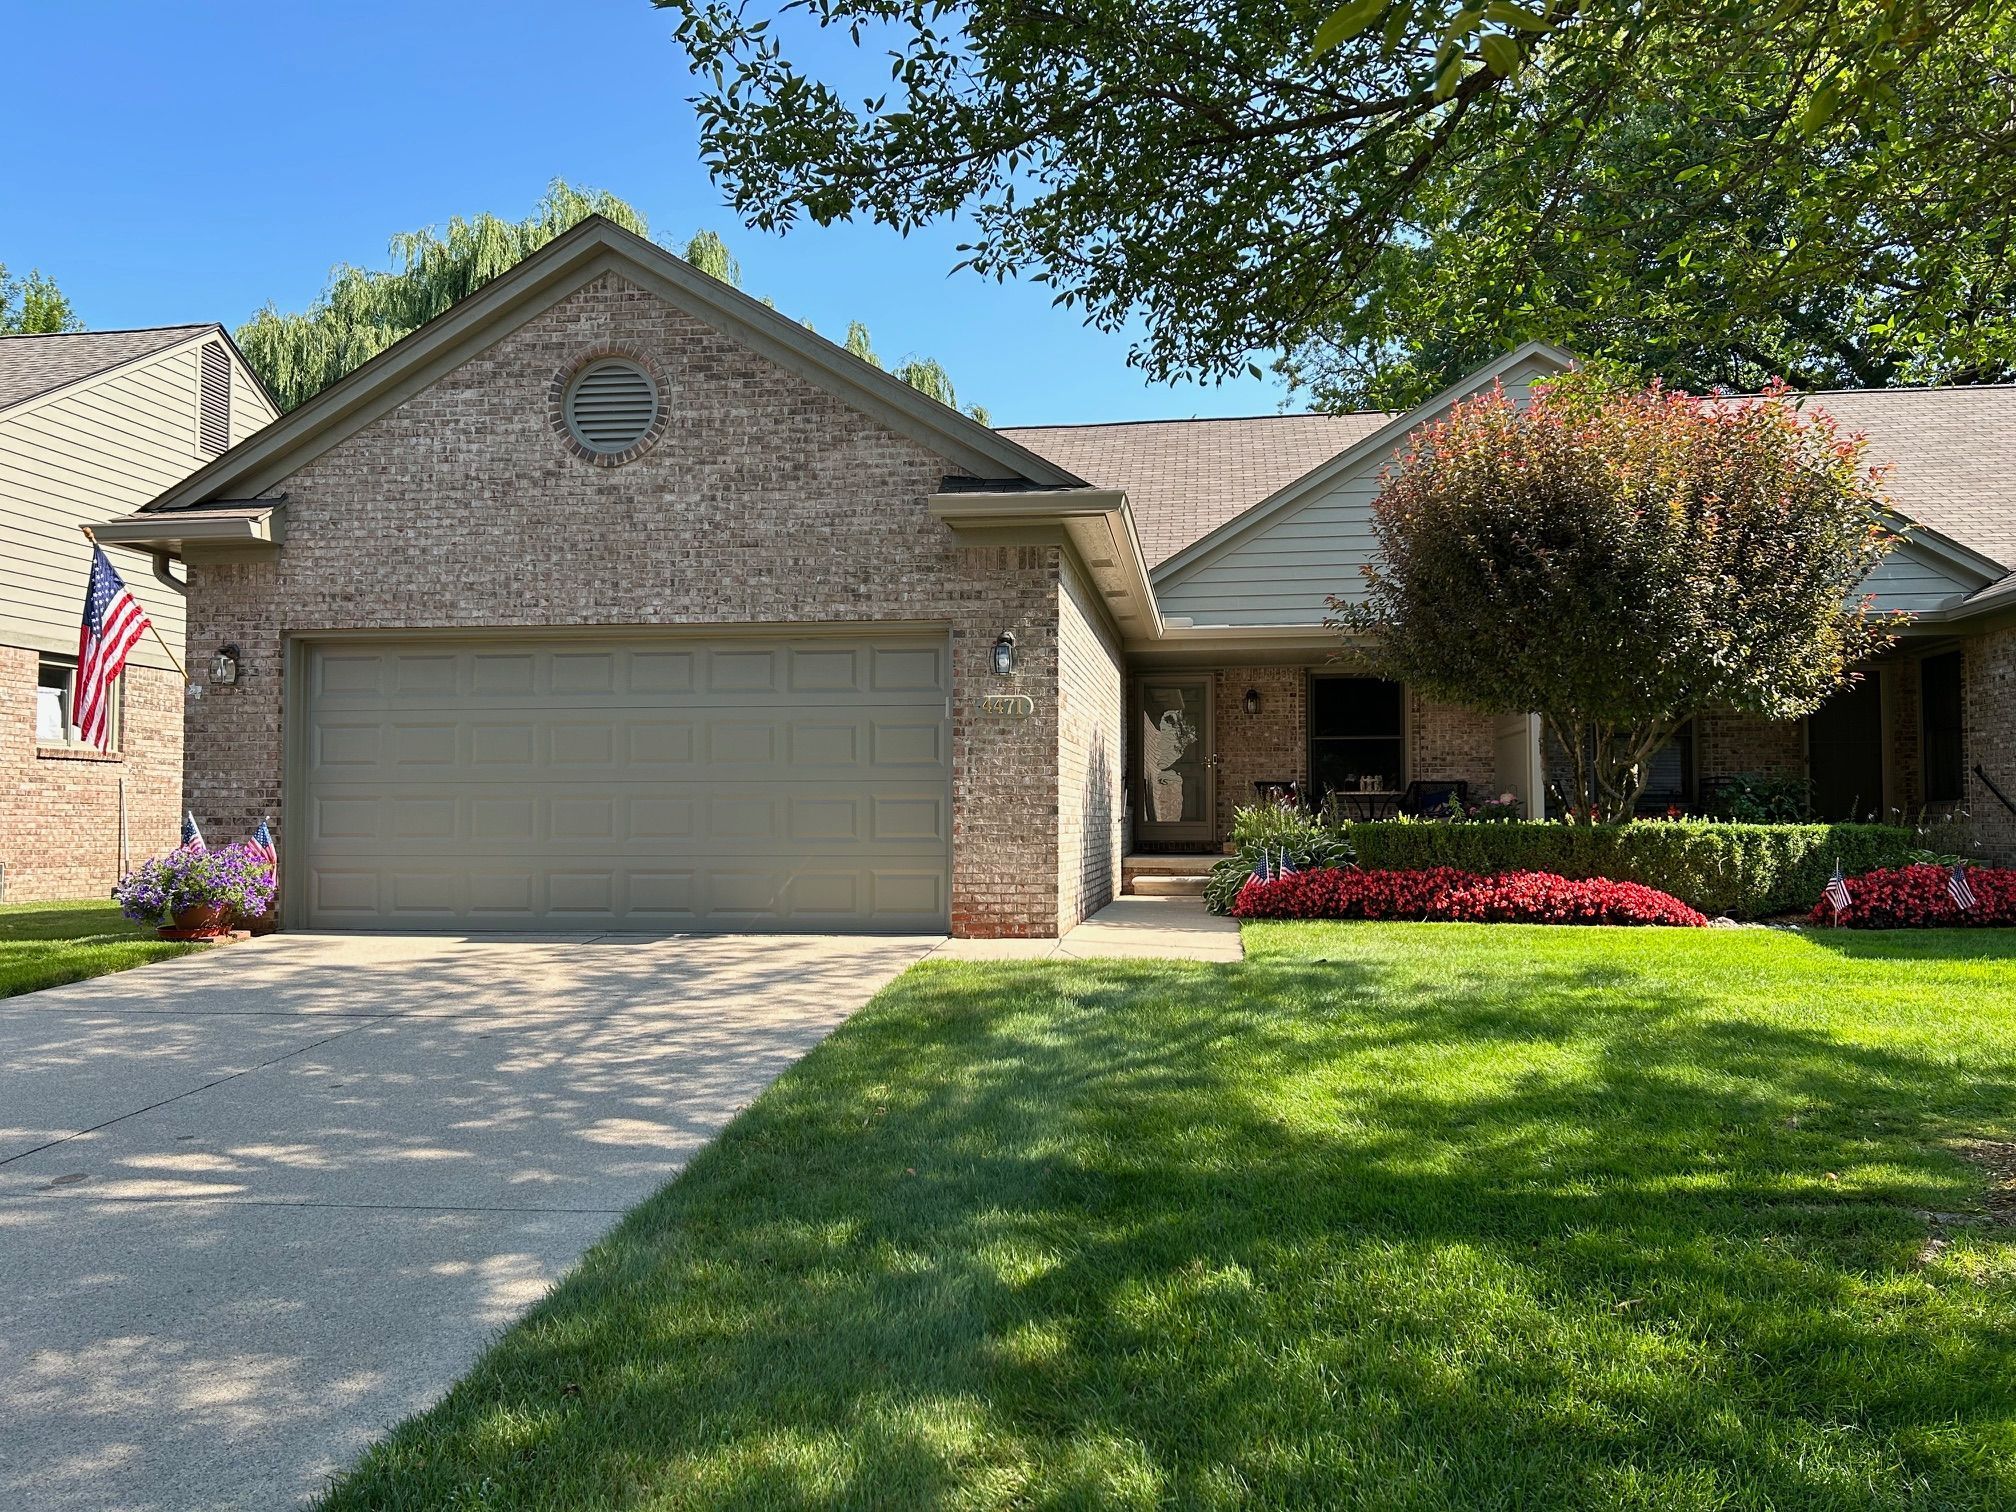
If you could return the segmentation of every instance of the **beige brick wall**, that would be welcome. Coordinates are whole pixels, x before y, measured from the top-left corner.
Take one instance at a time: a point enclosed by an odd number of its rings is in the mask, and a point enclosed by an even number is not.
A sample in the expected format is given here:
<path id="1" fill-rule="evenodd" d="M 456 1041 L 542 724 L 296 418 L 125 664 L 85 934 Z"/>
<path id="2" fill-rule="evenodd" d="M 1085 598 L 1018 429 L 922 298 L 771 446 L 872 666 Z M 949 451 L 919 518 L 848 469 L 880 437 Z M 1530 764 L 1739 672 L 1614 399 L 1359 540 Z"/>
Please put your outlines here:
<path id="1" fill-rule="evenodd" d="M 1744 774 L 1803 777 L 1806 772 L 1804 721 L 1769 721 L 1753 716 L 1725 712 L 1704 714 L 1696 722 L 1696 781 L 1702 785 Z"/>
<path id="2" fill-rule="evenodd" d="M 1437 781 L 1455 779 L 1468 782 L 1471 803 L 1497 792 L 1495 753 L 1496 716 L 1453 705 L 1433 702 L 1410 690 L 1408 698 L 1408 775 L 1411 780 Z"/>
<path id="3" fill-rule="evenodd" d="M 133 865 L 178 841 L 183 697 L 180 677 L 169 671 L 130 666 L 124 675 L 121 750 L 111 757 L 38 747 L 35 738 L 36 652 L 0 646 L 0 854 L 6 901 L 105 898 L 118 877 L 120 785 L 124 782 L 129 856 Z"/>
<path id="4" fill-rule="evenodd" d="M 954 931 L 963 934 L 1048 934 L 1057 927 L 1059 905 L 1056 675 L 1061 547 L 1040 545 L 961 547 L 924 503 L 949 466 L 933 453 L 621 278 L 608 274 L 533 319 L 285 480 L 287 544 L 275 558 L 192 563 L 190 645 L 236 641 L 245 653 L 241 683 L 191 706 L 186 788 L 200 819 L 230 832 L 280 808 L 283 638 L 291 633 L 378 628 L 907 622 L 950 625 L 953 645 Z M 663 374 L 669 415 L 664 438 L 637 460 L 615 469 L 584 462 L 551 433 L 548 416 L 552 380 L 585 353 L 614 346 L 645 352 Z M 978 698 L 1001 687 L 986 668 L 1000 630 L 1015 631 L 1022 665 L 1014 686 L 1035 696 L 1036 714 L 1020 721 L 981 714 Z"/>
<path id="5" fill-rule="evenodd" d="M 1966 798 L 1974 840 L 1984 860 L 2016 865 L 2016 819 L 1972 770 L 1978 763 L 2009 799 L 2016 802 L 2016 626 L 1970 639 L 1964 644 L 1963 717 L 1965 734 Z"/>
<path id="6" fill-rule="evenodd" d="M 1234 810 L 1257 802 L 1256 783 L 1284 780 L 1307 782 L 1308 667 L 1225 667 L 1215 671 L 1214 722 L 1218 765 L 1216 799 L 1219 840 L 1229 842 Z M 1260 693 L 1259 714 L 1250 716 L 1243 709 L 1247 690 Z"/>
<path id="7" fill-rule="evenodd" d="M 1120 645 L 1077 569 L 1066 563 L 1057 640 L 1059 658 L 1056 701 L 1058 713 L 1058 924 L 1064 930 L 1110 902 L 1118 887 L 1121 841 L 1120 731 L 1124 705 L 1124 685 Z"/>

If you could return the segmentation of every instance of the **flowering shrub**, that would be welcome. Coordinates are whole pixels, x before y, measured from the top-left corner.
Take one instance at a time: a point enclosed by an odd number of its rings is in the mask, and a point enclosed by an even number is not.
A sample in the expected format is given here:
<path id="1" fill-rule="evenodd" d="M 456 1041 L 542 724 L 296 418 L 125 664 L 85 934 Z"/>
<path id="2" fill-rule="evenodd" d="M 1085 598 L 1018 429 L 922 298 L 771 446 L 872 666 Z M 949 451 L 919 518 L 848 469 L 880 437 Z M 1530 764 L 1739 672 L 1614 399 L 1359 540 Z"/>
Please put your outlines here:
<path id="1" fill-rule="evenodd" d="M 1670 895 L 1639 884 L 1598 879 L 1571 879 L 1549 873 L 1525 871 L 1485 876 L 1446 867 L 1407 871 L 1323 868 L 1245 887 L 1234 901 L 1232 913 L 1241 918 L 1404 920 L 1569 924 L 1705 926 L 1704 916 Z"/>
<path id="2" fill-rule="evenodd" d="M 1965 876 L 1977 902 L 1972 909 L 1960 910 L 1947 888 L 1952 868 L 1941 865 L 1915 865 L 1874 871 L 1848 879 L 1851 905 L 1838 916 L 1824 898 L 1812 908 L 1810 923 L 1872 929 L 1938 927 L 2016 926 L 2016 869 L 1966 867 Z"/>
<path id="3" fill-rule="evenodd" d="M 163 924 L 184 908 L 221 905 L 230 909 L 237 919 L 255 919 L 270 911 L 277 890 L 271 860 L 241 842 L 214 849 L 179 848 L 147 861 L 121 880 L 111 895 L 126 917 L 142 924 Z"/>

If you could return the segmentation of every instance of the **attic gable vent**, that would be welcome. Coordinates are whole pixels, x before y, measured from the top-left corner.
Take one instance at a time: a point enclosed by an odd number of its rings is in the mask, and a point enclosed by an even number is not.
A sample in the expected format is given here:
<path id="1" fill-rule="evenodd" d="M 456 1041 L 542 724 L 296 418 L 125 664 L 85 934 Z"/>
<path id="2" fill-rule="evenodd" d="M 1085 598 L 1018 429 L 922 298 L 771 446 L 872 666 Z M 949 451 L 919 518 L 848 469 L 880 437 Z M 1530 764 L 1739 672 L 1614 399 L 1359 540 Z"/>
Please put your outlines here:
<path id="1" fill-rule="evenodd" d="M 231 426 L 231 369 L 229 359 L 221 343 L 208 342 L 200 350 L 200 362 L 197 439 L 199 451 L 213 457 L 229 449 Z"/>
<path id="2" fill-rule="evenodd" d="M 648 439 L 659 416 L 660 399 L 656 385 L 644 368 L 622 359 L 604 359 L 590 363 L 575 377 L 567 391 L 564 408 L 565 424 L 574 438 L 586 451 L 605 456 L 625 452 Z"/>

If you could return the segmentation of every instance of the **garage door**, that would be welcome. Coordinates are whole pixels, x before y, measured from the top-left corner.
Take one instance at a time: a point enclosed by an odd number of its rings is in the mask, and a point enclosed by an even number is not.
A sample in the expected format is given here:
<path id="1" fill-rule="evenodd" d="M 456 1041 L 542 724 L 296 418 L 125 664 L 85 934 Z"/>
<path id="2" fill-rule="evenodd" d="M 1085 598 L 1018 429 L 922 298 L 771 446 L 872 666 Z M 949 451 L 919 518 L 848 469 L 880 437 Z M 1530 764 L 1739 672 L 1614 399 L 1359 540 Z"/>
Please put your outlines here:
<path id="1" fill-rule="evenodd" d="M 301 885 L 304 923 L 316 928 L 528 930 L 755 930 L 943 932 L 949 916 L 949 654 L 944 636 L 838 638 L 793 637 L 316 644 L 308 653 L 304 704 Z"/>

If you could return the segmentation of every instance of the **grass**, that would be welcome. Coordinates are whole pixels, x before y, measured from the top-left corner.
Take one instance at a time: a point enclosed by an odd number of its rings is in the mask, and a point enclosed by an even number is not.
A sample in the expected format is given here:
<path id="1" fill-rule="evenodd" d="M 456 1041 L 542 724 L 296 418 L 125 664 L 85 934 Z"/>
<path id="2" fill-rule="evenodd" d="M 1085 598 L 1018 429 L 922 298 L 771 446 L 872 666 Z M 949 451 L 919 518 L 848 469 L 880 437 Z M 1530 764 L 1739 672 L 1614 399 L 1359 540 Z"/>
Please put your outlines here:
<path id="1" fill-rule="evenodd" d="M 158 940 L 151 929 L 129 923 L 111 903 L 56 902 L 0 905 L 0 998 L 76 981 L 183 954 L 202 946 Z"/>
<path id="2" fill-rule="evenodd" d="M 1972 1141 L 2016 1137 L 2016 932 L 1874 934 L 1278 924 L 1249 927 L 1246 964 L 927 965 L 905 976 L 762 1097 L 675 1183 L 635 1211 L 444 1399 L 371 1451 L 327 1497 L 332 1509 L 821 1507 L 2004 1508 L 2016 1504 L 2016 1250 Z"/>

